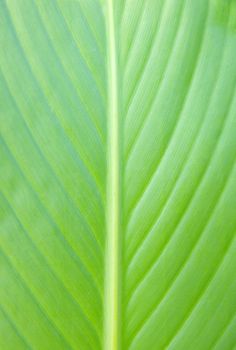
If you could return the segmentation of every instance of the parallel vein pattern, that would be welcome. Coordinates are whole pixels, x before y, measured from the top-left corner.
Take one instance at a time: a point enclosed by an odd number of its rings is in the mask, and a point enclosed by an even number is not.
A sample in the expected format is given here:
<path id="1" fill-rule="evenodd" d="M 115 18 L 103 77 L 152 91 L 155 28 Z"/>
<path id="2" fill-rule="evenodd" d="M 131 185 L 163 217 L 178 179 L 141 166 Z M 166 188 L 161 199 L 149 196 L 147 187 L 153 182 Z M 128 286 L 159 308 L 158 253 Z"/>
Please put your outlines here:
<path id="1" fill-rule="evenodd" d="M 65 350 L 232 350 L 236 348 L 236 215 L 236 0 L 1 0 L 0 7 L 0 170 L 0 350 Z"/>
<path id="2" fill-rule="evenodd" d="M 236 178 L 235 168 L 236 144 L 235 140 L 236 120 L 235 68 L 236 38 L 232 25 L 235 21 L 235 1 L 226 4 L 220 1 L 167 1 L 145 1 L 142 9 L 139 3 L 136 12 L 130 11 L 131 1 L 126 1 L 121 24 L 122 41 L 123 86 L 125 181 L 124 195 L 125 241 L 125 264 L 124 301 L 125 325 L 124 348 L 135 349 L 161 349 L 213 349 L 218 337 L 235 315 L 235 277 L 225 275 L 227 269 L 235 265 L 233 253 L 236 222 L 234 218 Z M 225 278 L 225 296 L 218 286 Z M 232 340 L 230 336 L 224 347 L 231 350 Z"/>
<path id="3" fill-rule="evenodd" d="M 2 315 L 6 315 L 7 325 L 13 336 L 7 336 L 1 327 L 2 350 L 32 348 L 45 349 L 96 349 L 102 347 L 103 334 L 101 318 L 103 312 L 104 248 L 105 234 L 104 229 L 105 217 L 104 213 L 106 182 L 106 72 L 104 57 L 105 48 L 105 28 L 100 4 L 93 2 L 72 2 L 54 0 L 47 3 L 40 1 L 1 1 L 1 43 L 6 49 L 0 60 L 1 102 L 1 211 L 1 305 Z M 97 25 L 95 36 L 92 26 Z"/>

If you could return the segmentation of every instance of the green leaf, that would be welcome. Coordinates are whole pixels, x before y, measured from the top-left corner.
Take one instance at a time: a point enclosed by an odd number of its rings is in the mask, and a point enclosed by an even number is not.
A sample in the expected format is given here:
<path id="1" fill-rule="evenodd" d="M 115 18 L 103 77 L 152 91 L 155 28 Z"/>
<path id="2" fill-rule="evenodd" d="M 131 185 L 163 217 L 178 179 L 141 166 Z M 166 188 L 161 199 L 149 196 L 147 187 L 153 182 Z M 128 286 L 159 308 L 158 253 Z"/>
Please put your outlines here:
<path id="1" fill-rule="evenodd" d="M 0 0 L 0 111 L 1 121 L 0 164 L 0 349 L 5 350 L 65 350 L 147 350 L 233 350 L 236 346 L 236 214 L 236 91 L 236 0 Z"/>

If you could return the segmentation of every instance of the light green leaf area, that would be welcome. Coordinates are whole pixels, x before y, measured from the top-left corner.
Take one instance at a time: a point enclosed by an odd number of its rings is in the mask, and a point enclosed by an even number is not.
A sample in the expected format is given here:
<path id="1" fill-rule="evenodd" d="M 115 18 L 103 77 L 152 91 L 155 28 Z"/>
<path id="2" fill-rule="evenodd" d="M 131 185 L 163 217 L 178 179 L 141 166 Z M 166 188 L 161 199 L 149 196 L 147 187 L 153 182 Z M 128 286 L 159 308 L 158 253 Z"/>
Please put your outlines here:
<path id="1" fill-rule="evenodd" d="M 0 0 L 0 188 L 0 350 L 7 350 L 165 350 L 236 350 L 236 97 L 236 0 Z"/>

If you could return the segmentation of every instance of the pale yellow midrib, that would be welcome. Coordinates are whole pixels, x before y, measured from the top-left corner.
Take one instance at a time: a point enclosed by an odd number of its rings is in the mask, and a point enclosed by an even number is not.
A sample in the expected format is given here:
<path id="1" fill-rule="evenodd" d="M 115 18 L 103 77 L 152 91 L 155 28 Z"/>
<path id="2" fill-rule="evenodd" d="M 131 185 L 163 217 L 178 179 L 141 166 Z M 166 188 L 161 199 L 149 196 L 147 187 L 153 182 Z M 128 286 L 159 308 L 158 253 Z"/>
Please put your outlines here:
<path id="1" fill-rule="evenodd" d="M 105 265 L 106 272 L 105 277 L 105 306 L 104 345 L 104 350 L 118 350 L 119 346 L 119 225 L 120 204 L 119 191 L 119 166 L 120 162 L 119 157 L 119 105 L 118 98 L 119 94 L 118 89 L 117 49 L 114 14 L 114 5 L 113 0 L 107 0 L 107 11 L 106 15 L 107 21 L 107 54 L 108 102 L 108 135 L 107 158 L 107 210 L 106 214 L 107 224 L 107 239 Z"/>

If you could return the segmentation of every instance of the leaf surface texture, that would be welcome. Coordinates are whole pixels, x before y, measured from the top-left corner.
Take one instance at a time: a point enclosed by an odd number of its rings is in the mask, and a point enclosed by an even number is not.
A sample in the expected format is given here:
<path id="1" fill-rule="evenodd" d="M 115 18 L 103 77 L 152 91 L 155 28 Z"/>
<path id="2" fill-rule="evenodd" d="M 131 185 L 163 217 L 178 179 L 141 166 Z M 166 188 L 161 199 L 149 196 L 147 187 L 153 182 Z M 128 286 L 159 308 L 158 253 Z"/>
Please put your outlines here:
<path id="1" fill-rule="evenodd" d="M 0 119 L 0 163 L 0 349 L 5 350 L 35 349 L 40 350 L 146 350 L 211 350 L 233 350 L 236 345 L 236 240 L 236 163 L 236 0 L 1 0 L 0 5 Z"/>

